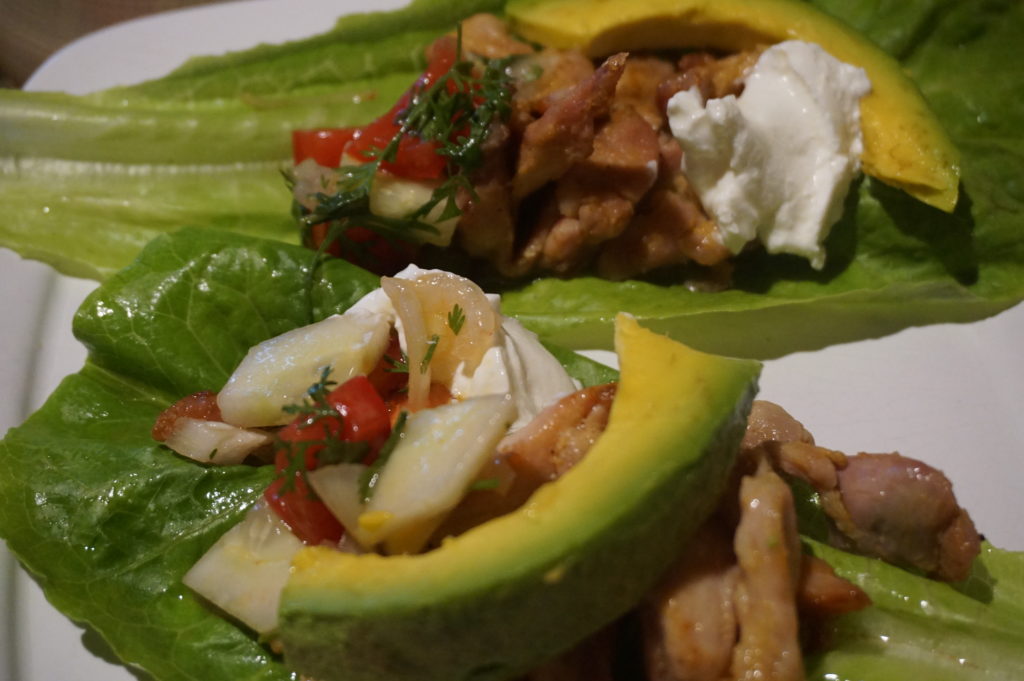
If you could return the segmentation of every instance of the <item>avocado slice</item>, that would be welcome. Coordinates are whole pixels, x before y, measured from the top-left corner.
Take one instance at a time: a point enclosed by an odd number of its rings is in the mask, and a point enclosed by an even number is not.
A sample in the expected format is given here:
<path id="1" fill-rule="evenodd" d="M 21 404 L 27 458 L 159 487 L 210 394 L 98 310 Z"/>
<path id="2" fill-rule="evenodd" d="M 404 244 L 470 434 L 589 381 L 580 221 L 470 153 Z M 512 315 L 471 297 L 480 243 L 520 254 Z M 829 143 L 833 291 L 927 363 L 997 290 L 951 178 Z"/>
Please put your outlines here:
<path id="1" fill-rule="evenodd" d="M 319 681 L 446 681 L 512 678 L 568 647 L 627 611 L 644 595 L 665 567 L 682 552 L 690 535 L 715 507 L 733 465 L 760 369 L 759 363 L 703 354 L 640 327 L 631 316 L 618 315 L 615 340 L 622 374 L 606 431 L 581 463 L 563 477 L 540 488 L 521 509 L 479 526 L 426 554 L 390 556 L 345 554 L 323 546 L 303 549 L 293 561 L 293 573 L 282 595 L 280 636 L 288 666 Z"/>
<path id="2" fill-rule="evenodd" d="M 736 51 L 793 39 L 815 42 L 839 60 L 865 69 L 872 83 L 872 92 L 861 100 L 861 115 L 865 149 L 861 159 L 866 174 L 905 191 L 922 202 L 952 213 L 959 195 L 960 154 L 918 89 L 896 60 L 849 26 L 806 3 L 795 0 L 650 0 L 628 3 L 605 0 L 510 0 L 506 8 L 514 29 L 528 39 L 556 48 L 576 48 L 593 57 L 634 50 L 703 48 Z"/>

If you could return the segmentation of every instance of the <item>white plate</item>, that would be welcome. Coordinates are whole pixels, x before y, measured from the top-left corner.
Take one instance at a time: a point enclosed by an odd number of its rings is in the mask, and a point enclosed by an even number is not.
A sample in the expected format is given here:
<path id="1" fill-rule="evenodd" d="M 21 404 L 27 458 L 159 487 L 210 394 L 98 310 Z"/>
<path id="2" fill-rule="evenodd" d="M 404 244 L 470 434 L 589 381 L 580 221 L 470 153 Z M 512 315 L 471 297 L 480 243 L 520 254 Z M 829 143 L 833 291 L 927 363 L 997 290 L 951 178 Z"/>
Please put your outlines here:
<path id="1" fill-rule="evenodd" d="M 850 452 L 898 450 L 942 468 L 953 481 L 958 495 L 988 539 L 1005 548 L 1024 549 L 1024 524 L 1017 520 L 1022 507 L 1017 495 L 1024 473 L 1024 421 L 1016 417 L 1024 390 L 1024 362 L 1020 350 L 1024 332 L 1023 304 L 992 319 L 969 325 L 941 325 L 907 330 L 884 339 L 848 344 L 768 362 L 763 375 L 761 395 L 784 405 L 813 431 L 821 444 Z M 306 36 L 326 29 L 338 15 L 366 7 L 355 0 L 247 0 L 161 14 L 112 27 L 75 42 L 44 63 L 26 87 L 82 93 L 161 75 L 190 55 L 212 53 Z M 47 268 L 0 250 L 0 357 L 0 380 L 6 398 L 0 401 L 0 433 L 38 407 L 62 377 L 79 369 L 86 353 L 70 335 L 70 316 L 94 283 L 52 275 Z M 36 585 L 13 562 L 0 545 L 0 681 L 131 681 L 136 676 L 90 652 L 96 641 L 51 608 Z M 377 1 L 375 10 L 402 5 L 404 0 Z"/>

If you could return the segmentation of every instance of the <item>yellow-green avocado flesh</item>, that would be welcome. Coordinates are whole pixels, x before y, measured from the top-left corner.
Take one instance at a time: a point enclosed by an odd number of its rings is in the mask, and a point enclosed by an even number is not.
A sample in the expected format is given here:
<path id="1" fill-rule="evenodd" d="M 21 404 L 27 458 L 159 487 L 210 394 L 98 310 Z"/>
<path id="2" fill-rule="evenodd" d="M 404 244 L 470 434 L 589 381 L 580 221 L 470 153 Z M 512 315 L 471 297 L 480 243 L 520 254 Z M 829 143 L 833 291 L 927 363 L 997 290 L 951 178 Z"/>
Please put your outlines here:
<path id="1" fill-rule="evenodd" d="M 541 487 L 522 508 L 449 540 L 433 552 L 407 556 L 353 555 L 322 547 L 304 548 L 293 561 L 293 573 L 282 597 L 280 635 L 290 667 L 319 681 L 446 681 L 512 678 L 589 634 L 634 606 L 668 564 L 684 550 L 687 539 L 715 506 L 735 459 L 760 370 L 759 363 L 703 354 L 642 328 L 630 316 L 618 316 L 615 335 L 621 378 L 606 431 L 579 465 L 558 480 Z"/>
<path id="2" fill-rule="evenodd" d="M 806 3 L 795 0 L 647 0 L 632 2 L 613 0 L 510 0 L 506 8 L 514 29 L 528 39 L 559 49 L 576 48 L 595 58 L 621 51 L 663 49 L 712 49 L 736 51 L 793 39 L 815 42 L 839 60 L 864 68 L 872 84 L 872 92 L 861 100 L 861 121 L 864 139 L 863 165 L 865 173 L 903 190 L 921 201 L 950 213 L 959 199 L 960 154 L 918 89 L 897 61 L 849 26 Z"/>

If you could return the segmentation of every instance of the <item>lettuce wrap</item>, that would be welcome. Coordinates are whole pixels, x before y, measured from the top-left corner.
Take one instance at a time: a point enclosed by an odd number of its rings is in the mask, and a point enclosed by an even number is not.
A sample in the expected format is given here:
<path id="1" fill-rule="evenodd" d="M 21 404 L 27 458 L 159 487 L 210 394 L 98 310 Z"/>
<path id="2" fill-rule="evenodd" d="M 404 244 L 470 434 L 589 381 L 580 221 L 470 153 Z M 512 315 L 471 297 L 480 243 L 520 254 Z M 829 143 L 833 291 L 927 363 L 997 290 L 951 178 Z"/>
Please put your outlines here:
<path id="1" fill-rule="evenodd" d="M 132 265 L 107 280 L 83 304 L 74 321 L 74 332 L 90 351 L 83 370 L 65 379 L 43 407 L 0 442 L 0 536 L 44 589 L 48 599 L 69 617 L 98 631 L 121 660 L 163 681 L 291 678 L 282 663 L 241 626 L 222 617 L 181 584 L 182 575 L 258 498 L 273 476 L 273 466 L 206 467 L 173 454 L 153 441 L 149 431 L 157 415 L 182 395 L 221 385 L 252 344 L 344 309 L 377 285 L 377 278 L 335 259 L 311 270 L 307 252 L 300 247 L 213 230 L 186 230 L 154 240 Z M 928 679 L 1008 679 L 1014 677 L 1024 637 L 1024 554 L 1002 551 L 986 545 L 970 580 L 955 588 L 816 543 L 813 505 L 806 505 L 807 547 L 868 592 L 876 606 L 836 621 L 831 651 L 808 661 L 809 679 L 859 678 L 866 681 L 899 678 L 909 669 L 926 670 Z M 586 385 L 614 380 L 615 371 L 567 351 L 554 350 L 569 371 Z"/>
<path id="2" fill-rule="evenodd" d="M 702 349 L 747 357 L 773 357 L 840 341 L 879 336 L 910 325 L 979 319 L 1011 306 L 1024 296 L 1024 198 L 1016 187 L 1024 168 L 1018 125 L 1024 118 L 1020 103 L 1007 95 L 1024 87 L 1023 58 L 1005 49 L 1024 28 L 1024 10 L 1019 3 L 922 0 L 907 3 L 818 1 L 816 6 L 850 23 L 904 63 L 963 153 L 962 198 L 954 214 L 944 214 L 870 178 L 857 184 L 827 244 L 829 263 L 820 273 L 796 257 L 749 254 L 739 259 L 734 289 L 717 294 L 697 293 L 667 282 L 541 279 L 527 284 L 505 284 L 506 310 L 542 335 L 572 347 L 608 347 L 613 314 L 627 308 L 648 325 Z M 8 211 L 0 229 L 0 244 L 50 263 L 64 273 L 103 279 L 128 262 L 151 237 L 183 227 L 218 228 L 294 242 L 299 236 L 289 210 L 290 199 L 279 172 L 286 162 L 291 128 L 361 124 L 385 111 L 423 67 L 422 48 L 461 17 L 480 11 L 502 12 L 501 0 L 420 0 L 395 13 L 346 16 L 330 31 L 306 40 L 191 61 L 161 79 L 80 97 L 51 93 L 0 92 L 0 199 Z"/>

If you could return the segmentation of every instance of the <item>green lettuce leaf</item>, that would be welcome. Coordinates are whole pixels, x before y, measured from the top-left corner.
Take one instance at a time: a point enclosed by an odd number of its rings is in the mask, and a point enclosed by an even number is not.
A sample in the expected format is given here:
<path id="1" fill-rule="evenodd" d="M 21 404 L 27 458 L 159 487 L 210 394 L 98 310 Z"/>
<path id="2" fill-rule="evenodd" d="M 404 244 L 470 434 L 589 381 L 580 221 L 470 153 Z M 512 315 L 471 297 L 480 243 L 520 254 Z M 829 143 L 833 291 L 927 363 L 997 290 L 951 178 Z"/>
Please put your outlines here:
<path id="1" fill-rule="evenodd" d="M 954 586 L 920 577 L 882 562 L 849 554 L 808 540 L 810 551 L 831 564 L 837 573 L 863 588 L 873 600 L 872 607 L 837 619 L 826 637 L 838 644 L 829 651 L 807 659 L 808 678 L 829 681 L 920 678 L 930 681 L 957 681 L 966 680 L 1009 681 L 1019 678 L 1021 653 L 1024 648 L 1024 553 L 1003 551 L 985 543 L 970 578 L 962 584 Z"/>
<path id="2" fill-rule="evenodd" d="M 291 675 L 250 633 L 215 612 L 181 584 L 181 577 L 200 555 L 255 502 L 273 475 L 268 467 L 206 467 L 175 455 L 152 440 L 149 431 L 157 415 L 180 396 L 202 389 L 218 389 L 250 346 L 272 336 L 343 310 L 378 284 L 376 277 L 336 259 L 313 269 L 313 255 L 300 247 L 213 230 L 186 230 L 154 240 L 131 266 L 106 281 L 84 302 L 75 319 L 75 333 L 90 351 L 83 370 L 65 379 L 43 407 L 0 442 L 0 536 L 45 590 L 47 598 L 68 617 L 94 628 L 124 662 L 165 681 L 282 681 Z M 876 607 L 839 620 L 832 651 L 810 661 L 811 678 L 884 681 L 914 664 L 934 672 L 933 679 L 1004 679 L 1023 643 L 1024 555 L 986 549 L 972 579 L 958 591 L 874 561 L 831 550 L 808 539 L 811 548 L 871 594 Z M 614 380 L 615 372 L 573 353 L 556 351 L 571 373 L 588 385 Z M 951 664 L 946 656 L 934 652 L 937 642 L 972 664 Z M 813 516 L 815 509 L 805 504 L 801 516 Z M 882 645 L 880 633 L 895 643 Z"/>
<path id="3" fill-rule="evenodd" d="M 340 311 L 380 284 L 377 277 L 336 259 L 312 271 L 313 253 L 300 247 L 210 230 L 186 230 L 154 240 L 129 268 L 105 281 L 85 302 L 75 317 L 74 332 L 90 351 L 83 370 L 65 379 L 42 408 L 0 442 L 0 536 L 45 590 L 47 598 L 71 619 L 95 628 L 123 661 L 166 681 L 283 680 L 291 676 L 249 633 L 215 613 L 181 584 L 181 576 L 260 495 L 272 477 L 272 467 L 205 467 L 178 456 L 153 442 L 149 432 L 158 413 L 182 396 L 203 389 L 219 389 L 252 344 Z M 566 366 L 586 384 L 613 380 L 614 372 L 575 354 L 559 351 Z"/>
<path id="4" fill-rule="evenodd" d="M 962 200 L 954 215 L 945 215 L 869 178 L 854 189 L 843 218 L 828 241 L 829 267 L 818 273 L 798 258 L 752 254 L 739 259 L 734 290 L 705 294 L 663 281 L 602 282 L 590 279 L 546 279 L 507 288 L 507 308 L 544 337 L 575 347 L 608 347 L 614 313 L 627 308 L 651 326 L 700 348 L 742 356 L 770 357 L 847 340 L 879 336 L 910 325 L 984 318 L 1024 298 L 1024 137 L 1024 102 L 1006 94 L 1024 91 L 1024 54 L 1010 48 L 1024 31 L 1024 5 L 1014 0 L 816 0 L 812 3 L 850 23 L 904 62 L 962 151 Z M 419 71 L 422 47 L 459 18 L 477 11 L 501 11 L 503 0 L 420 0 L 395 13 L 348 16 L 325 34 L 300 41 L 190 61 L 164 78 L 87 97 L 0 91 L 0 201 L 8 210 L 0 226 L 0 243 L 72 274 L 104 278 L 126 263 L 155 234 L 186 226 L 228 229 L 290 241 L 297 239 L 288 211 L 289 197 L 277 173 L 288 157 L 289 128 L 366 122 L 382 111 Z"/>

